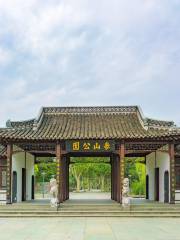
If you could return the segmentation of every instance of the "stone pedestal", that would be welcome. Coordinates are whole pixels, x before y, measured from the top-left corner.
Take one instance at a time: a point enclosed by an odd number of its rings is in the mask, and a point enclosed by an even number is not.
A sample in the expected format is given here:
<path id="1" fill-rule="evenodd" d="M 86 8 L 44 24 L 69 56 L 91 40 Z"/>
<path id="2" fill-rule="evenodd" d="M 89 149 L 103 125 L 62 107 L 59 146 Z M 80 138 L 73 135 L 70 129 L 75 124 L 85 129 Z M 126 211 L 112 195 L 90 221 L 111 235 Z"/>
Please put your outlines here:
<path id="1" fill-rule="evenodd" d="M 57 207 L 58 205 L 58 197 L 57 199 L 58 193 L 58 189 L 57 182 L 55 178 L 52 178 L 50 181 L 50 189 L 51 199 L 50 201 L 51 207 Z"/>
<path id="2" fill-rule="evenodd" d="M 7 203 L 7 199 L 6 194 L 7 196 L 7 191 L 5 190 L 0 190 L 0 205 L 5 205 Z"/>
<path id="3" fill-rule="evenodd" d="M 130 206 L 129 191 L 129 180 L 128 178 L 124 178 L 123 181 L 122 197 L 122 206 L 124 207 L 128 207 Z"/>

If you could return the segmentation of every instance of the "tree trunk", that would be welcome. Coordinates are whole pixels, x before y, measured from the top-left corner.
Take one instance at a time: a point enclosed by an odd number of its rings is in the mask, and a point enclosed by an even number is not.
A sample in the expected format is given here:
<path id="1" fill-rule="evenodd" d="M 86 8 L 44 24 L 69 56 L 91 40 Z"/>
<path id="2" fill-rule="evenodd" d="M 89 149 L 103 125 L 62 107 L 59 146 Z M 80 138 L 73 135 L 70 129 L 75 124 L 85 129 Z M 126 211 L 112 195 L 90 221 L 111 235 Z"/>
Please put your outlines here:
<path id="1" fill-rule="evenodd" d="M 90 178 L 88 176 L 88 191 L 90 191 Z"/>
<path id="2" fill-rule="evenodd" d="M 80 176 L 77 176 L 76 179 L 76 191 L 79 192 L 80 192 L 80 184 L 81 186 Z"/>
<path id="3" fill-rule="evenodd" d="M 101 191 L 104 192 L 105 188 L 105 180 L 104 176 L 101 176 Z"/>

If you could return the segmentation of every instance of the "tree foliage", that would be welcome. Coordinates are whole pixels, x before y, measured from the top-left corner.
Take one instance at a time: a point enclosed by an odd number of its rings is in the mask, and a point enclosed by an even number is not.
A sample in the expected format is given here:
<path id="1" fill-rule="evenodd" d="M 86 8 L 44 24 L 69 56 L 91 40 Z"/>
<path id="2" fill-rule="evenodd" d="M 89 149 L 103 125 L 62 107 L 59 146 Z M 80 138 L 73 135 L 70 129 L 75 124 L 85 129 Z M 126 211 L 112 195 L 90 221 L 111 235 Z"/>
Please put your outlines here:
<path id="1" fill-rule="evenodd" d="M 52 177 L 56 175 L 56 163 L 52 162 L 47 162 L 49 163 L 44 162 L 40 162 L 42 163 L 35 164 L 35 172 L 36 182 L 42 182 L 43 180 L 43 173 L 45 173 L 44 176 L 44 180 L 45 182 L 49 182 Z"/>
<path id="2" fill-rule="evenodd" d="M 106 163 L 75 163 L 70 165 L 70 177 L 75 179 L 74 180 L 76 181 L 71 181 L 75 184 L 71 185 L 71 188 L 77 190 L 75 191 L 85 190 L 98 189 L 102 191 L 109 191 L 110 187 L 110 176 L 111 172 L 110 165 Z"/>
<path id="3" fill-rule="evenodd" d="M 78 191 L 89 191 L 93 189 L 97 189 L 101 191 L 110 191 L 111 187 L 111 167 L 109 163 L 109 158 L 96 158 L 82 157 L 80 158 L 71 158 L 71 162 L 69 170 L 69 180 L 70 190 Z M 128 177 L 130 180 L 130 184 L 131 194 L 136 195 L 145 195 L 145 164 L 141 162 L 144 159 L 138 158 L 126 158 L 125 163 L 125 177 Z M 45 173 L 44 178 L 44 182 L 49 182 L 52 177 L 56 175 L 56 163 L 51 161 L 52 162 L 46 161 L 42 161 L 35 165 L 35 170 L 36 182 L 43 182 L 43 172 Z"/>
<path id="4" fill-rule="evenodd" d="M 146 188 L 145 190 L 146 183 L 145 185 L 146 177 L 146 172 L 145 165 L 142 160 L 144 159 L 138 158 L 128 158 L 126 159 L 125 168 L 125 176 L 129 178 L 130 182 L 130 190 L 132 195 L 145 195 L 145 194 Z"/>

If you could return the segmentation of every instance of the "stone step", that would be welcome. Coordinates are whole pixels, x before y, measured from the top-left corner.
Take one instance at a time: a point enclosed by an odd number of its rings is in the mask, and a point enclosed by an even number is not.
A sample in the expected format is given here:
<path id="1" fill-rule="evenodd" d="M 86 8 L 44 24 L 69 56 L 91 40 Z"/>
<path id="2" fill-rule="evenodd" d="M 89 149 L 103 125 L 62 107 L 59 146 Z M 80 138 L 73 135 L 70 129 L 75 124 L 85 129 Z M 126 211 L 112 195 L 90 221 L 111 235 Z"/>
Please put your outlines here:
<path id="1" fill-rule="evenodd" d="M 175 207 L 180 208 L 180 205 L 178 204 L 171 204 L 157 205 L 152 205 L 146 204 L 148 205 L 129 205 L 132 207 L 138 207 L 136 208 L 141 207 L 160 207 L 164 208 L 169 207 Z"/>
<path id="2" fill-rule="evenodd" d="M 123 211 L 105 210 L 107 211 L 98 210 L 94 211 L 86 210 L 61 210 L 55 211 L 57 210 L 51 211 L 31 211 L 24 210 L 18 211 L 11 211 L 5 210 L 7 211 L 0 211 L 0 214 L 35 214 L 53 214 L 51 213 L 60 214 L 78 214 L 76 213 L 83 214 L 87 214 L 85 213 L 94 214 L 98 213 L 103 214 L 110 214 L 108 213 L 115 214 L 149 214 L 147 215 L 156 214 L 179 214 L 180 216 L 180 211 L 129 211 L 125 210 Z"/>
<path id="3" fill-rule="evenodd" d="M 93 206 L 95 205 L 87 206 L 82 205 L 72 206 L 64 205 L 60 205 L 61 208 L 68 208 L 72 209 L 77 208 L 123 208 L 123 206 L 119 204 L 120 205 L 110 206 Z M 164 207 L 158 206 L 149 206 L 147 207 L 143 206 L 139 207 L 133 206 L 130 205 L 129 207 L 133 209 L 168 209 L 166 208 L 173 209 L 179 209 L 180 211 L 180 207 L 172 206 L 168 205 Z"/>
<path id="4" fill-rule="evenodd" d="M 70 205 L 66 204 L 68 205 L 60 205 L 60 209 L 73 209 L 71 210 L 78 209 L 88 209 L 92 210 L 101 209 L 113 209 L 122 210 L 127 208 L 123 208 L 120 204 L 118 205 L 80 205 Z M 46 206 L 40 206 L 24 205 L 20 206 L 10 205 L 6 205 L 4 206 L 0 206 L 0 210 L 20 210 L 24 209 L 24 210 L 28 209 L 33 210 L 46 210 L 53 209 L 50 205 Z M 174 205 L 166 205 L 165 207 L 159 206 L 132 206 L 132 205 L 128 207 L 132 210 L 175 210 L 180 211 L 180 207 L 178 207 Z"/>
<path id="5" fill-rule="evenodd" d="M 176 209 L 130 209 L 123 209 L 119 208 L 115 209 L 104 209 L 100 208 L 94 209 L 79 208 L 75 209 L 63 208 L 59 208 L 58 211 L 68 211 L 66 212 L 80 211 L 85 212 L 83 211 L 95 212 L 99 211 L 104 212 L 108 211 L 111 212 L 113 211 L 118 212 L 124 212 L 128 211 L 135 212 L 145 212 L 143 213 L 150 212 L 180 212 L 180 210 Z M 0 212 L 52 212 L 56 211 L 56 208 L 51 208 L 47 209 L 0 209 Z"/>
<path id="6" fill-rule="evenodd" d="M 123 207 L 119 205 L 120 206 L 106 207 L 98 206 L 87 206 L 89 207 L 83 206 L 72 207 L 66 206 L 61 206 L 60 205 L 59 210 L 69 211 L 67 210 L 72 211 L 76 210 L 83 211 L 87 210 L 92 211 L 96 211 L 100 210 L 104 211 L 108 210 L 109 211 L 124 211 L 128 208 L 123 208 Z M 54 211 L 55 208 L 53 208 L 49 206 L 45 208 L 41 207 L 20 207 L 14 207 L 9 206 L 5 207 L 0 207 L 0 211 L 29 211 Z M 127 209 L 129 209 L 132 211 L 180 211 L 180 208 L 172 207 L 161 208 L 157 207 L 144 208 L 144 207 L 138 208 L 130 206 L 131 207 Z"/>
<path id="7" fill-rule="evenodd" d="M 61 207 L 72 208 L 84 207 L 89 208 L 95 207 L 108 208 L 122 207 L 123 206 L 119 204 L 113 205 L 93 205 L 95 204 L 89 205 L 74 205 L 64 204 L 60 204 Z M 180 206 L 176 205 L 172 205 L 168 204 L 168 205 L 143 205 L 137 206 L 139 205 L 130 205 L 131 208 L 165 208 L 163 209 L 169 208 L 173 208 L 180 209 Z"/>
<path id="8" fill-rule="evenodd" d="M 66 212 L 75 212 L 79 211 L 80 212 L 87 212 L 85 211 L 91 212 L 95 212 L 99 211 L 104 212 L 124 212 L 128 211 L 133 212 L 150 212 L 148 213 L 155 212 L 175 212 L 180 213 L 180 210 L 174 209 L 82 209 L 84 208 L 78 209 L 67 209 L 61 208 L 57 211 Z M 12 209 L 0 209 L 0 212 L 52 212 L 56 211 L 56 208 L 51 208 L 53 209 Z"/>
<path id="9" fill-rule="evenodd" d="M 65 209 L 69 210 L 68 209 L 72 210 L 77 209 L 88 209 L 93 210 L 100 209 L 104 210 L 108 209 L 113 210 L 117 210 L 115 209 L 119 210 L 123 209 L 123 208 L 119 206 L 117 207 L 92 207 L 94 206 L 90 207 L 84 207 L 86 206 L 79 207 L 81 206 L 70 208 L 72 207 L 64 207 L 60 206 L 59 209 Z M 35 207 L 37 208 L 33 207 L 35 208 L 23 207 L 24 208 L 19 207 L 13 208 L 9 207 L 5 207 L 1 208 L 0 206 L 0 211 L 3 210 L 13 210 L 11 211 L 18 210 L 46 210 L 55 209 L 49 206 L 48 208 L 41 208 Z"/>
<path id="10" fill-rule="evenodd" d="M 51 214 L 47 215 L 41 214 L 34 214 L 30 213 L 32 214 L 23 214 L 25 215 L 18 214 L 20 215 L 14 214 L 8 214 L 10 215 L 4 214 L 0 214 L 0 218 L 33 218 L 37 217 L 40 218 L 44 218 L 48 217 L 49 218 L 54 217 L 52 218 L 67 217 L 80 217 L 78 218 L 85 217 L 110 217 L 115 218 L 113 217 L 130 218 L 180 218 L 180 215 L 172 214 L 167 214 L 163 215 L 159 214 L 148 215 L 134 214 L 116 214 L 118 215 L 111 214 L 107 214 L 101 215 L 103 214 L 96 214 L 98 213 L 91 215 L 93 214 L 74 214 L 74 215 L 70 213 L 70 214 L 65 215 L 59 214 Z"/>
<path id="11" fill-rule="evenodd" d="M 106 211 L 126 211 L 127 209 L 131 211 L 141 211 L 145 212 L 158 211 L 162 211 L 166 212 L 167 211 L 171 211 L 180 212 L 180 209 L 172 208 L 161 209 L 159 208 L 126 208 L 81 208 L 61 208 L 60 206 L 59 210 L 68 211 L 87 211 L 85 210 L 92 211 L 99 211 L 97 210 Z M 44 209 L 40 208 L 34 209 L 36 208 L 18 208 L 14 209 L 6 208 L 0 208 L 0 212 L 3 211 L 43 211 L 53 211 L 57 209 L 55 208 L 48 208 Z"/>

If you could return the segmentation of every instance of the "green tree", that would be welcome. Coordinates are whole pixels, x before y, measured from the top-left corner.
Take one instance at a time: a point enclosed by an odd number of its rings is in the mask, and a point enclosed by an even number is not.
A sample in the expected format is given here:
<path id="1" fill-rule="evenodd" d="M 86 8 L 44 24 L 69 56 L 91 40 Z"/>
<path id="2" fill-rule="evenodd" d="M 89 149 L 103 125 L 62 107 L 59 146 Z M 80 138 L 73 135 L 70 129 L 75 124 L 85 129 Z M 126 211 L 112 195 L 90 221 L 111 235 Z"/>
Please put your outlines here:
<path id="1" fill-rule="evenodd" d="M 136 195 L 145 195 L 145 184 L 146 178 L 145 180 L 146 174 L 145 164 L 143 163 L 144 159 L 142 158 L 126 158 L 125 163 L 125 177 L 128 177 L 130 180 L 130 186 L 131 194 Z"/>
<path id="2" fill-rule="evenodd" d="M 86 170 L 87 166 L 85 165 L 87 164 L 75 163 L 70 165 L 70 169 L 71 175 L 75 178 L 76 182 L 76 191 L 79 192 L 81 188 L 81 177 Z"/>
<path id="3" fill-rule="evenodd" d="M 105 179 L 110 179 L 111 171 L 111 169 L 110 164 L 103 163 L 99 163 L 101 164 L 96 164 L 98 165 L 94 166 L 94 168 L 96 175 L 97 179 L 99 176 L 101 188 L 101 191 L 105 191 L 107 188 L 107 182 L 105 185 Z"/>
<path id="4" fill-rule="evenodd" d="M 43 180 L 42 172 L 46 173 L 45 174 L 44 178 L 45 182 L 49 182 L 52 177 L 56 175 L 56 163 L 52 162 L 40 162 L 42 163 L 35 164 L 35 172 L 36 182 L 42 182 Z"/>
<path id="5" fill-rule="evenodd" d="M 111 172 L 110 167 L 110 165 L 105 163 L 74 163 L 76 164 L 72 164 L 70 168 L 70 176 L 75 178 L 76 186 L 76 191 L 80 191 L 81 187 L 82 188 L 90 190 L 92 188 L 101 189 L 101 191 L 105 191 L 105 189 L 109 189 L 109 187 L 110 183 L 105 181 L 107 178 L 109 181 Z"/>

